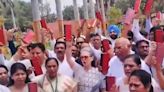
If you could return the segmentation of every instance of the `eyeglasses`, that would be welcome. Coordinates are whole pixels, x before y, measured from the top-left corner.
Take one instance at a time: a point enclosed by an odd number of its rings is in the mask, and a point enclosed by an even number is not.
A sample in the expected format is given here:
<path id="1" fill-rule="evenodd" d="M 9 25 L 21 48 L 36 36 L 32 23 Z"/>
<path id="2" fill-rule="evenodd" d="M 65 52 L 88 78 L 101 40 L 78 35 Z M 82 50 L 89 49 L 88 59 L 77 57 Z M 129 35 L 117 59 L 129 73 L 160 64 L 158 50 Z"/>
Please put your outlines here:
<path id="1" fill-rule="evenodd" d="M 80 59 L 87 59 L 92 56 L 80 56 Z"/>

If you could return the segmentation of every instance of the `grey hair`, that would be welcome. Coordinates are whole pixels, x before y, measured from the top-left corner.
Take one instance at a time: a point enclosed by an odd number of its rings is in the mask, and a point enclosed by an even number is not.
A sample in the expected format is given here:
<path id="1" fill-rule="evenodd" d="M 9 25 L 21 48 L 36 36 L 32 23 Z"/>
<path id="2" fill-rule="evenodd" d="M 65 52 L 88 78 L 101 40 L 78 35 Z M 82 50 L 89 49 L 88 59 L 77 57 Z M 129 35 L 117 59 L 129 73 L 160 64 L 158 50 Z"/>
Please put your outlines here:
<path id="1" fill-rule="evenodd" d="M 94 54 L 92 49 L 90 48 L 92 47 L 85 47 L 81 49 L 80 53 L 82 53 L 84 51 L 89 52 L 90 56 L 93 56 L 94 58 Z"/>

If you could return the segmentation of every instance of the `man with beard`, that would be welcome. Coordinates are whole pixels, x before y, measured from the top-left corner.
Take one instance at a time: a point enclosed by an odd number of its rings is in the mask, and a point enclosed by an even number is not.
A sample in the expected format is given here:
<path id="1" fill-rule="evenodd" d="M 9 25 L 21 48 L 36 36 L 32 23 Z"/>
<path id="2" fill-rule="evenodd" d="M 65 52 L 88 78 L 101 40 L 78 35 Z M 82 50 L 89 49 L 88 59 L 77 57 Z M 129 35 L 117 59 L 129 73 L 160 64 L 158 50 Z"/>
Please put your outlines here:
<path id="1" fill-rule="evenodd" d="M 115 40 L 119 37 L 120 33 L 120 30 L 118 26 L 114 25 L 110 25 L 109 27 L 108 25 L 108 39 L 111 41 L 112 45 L 113 49 L 114 48 Z"/>

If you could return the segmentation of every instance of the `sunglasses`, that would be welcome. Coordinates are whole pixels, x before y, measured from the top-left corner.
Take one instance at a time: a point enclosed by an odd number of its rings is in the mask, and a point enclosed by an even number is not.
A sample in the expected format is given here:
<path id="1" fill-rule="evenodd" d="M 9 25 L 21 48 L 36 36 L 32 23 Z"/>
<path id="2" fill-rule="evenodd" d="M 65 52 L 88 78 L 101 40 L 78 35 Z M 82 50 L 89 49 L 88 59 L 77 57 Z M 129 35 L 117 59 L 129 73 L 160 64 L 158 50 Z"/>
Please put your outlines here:
<path id="1" fill-rule="evenodd" d="M 80 56 L 80 59 L 87 59 L 92 56 Z"/>

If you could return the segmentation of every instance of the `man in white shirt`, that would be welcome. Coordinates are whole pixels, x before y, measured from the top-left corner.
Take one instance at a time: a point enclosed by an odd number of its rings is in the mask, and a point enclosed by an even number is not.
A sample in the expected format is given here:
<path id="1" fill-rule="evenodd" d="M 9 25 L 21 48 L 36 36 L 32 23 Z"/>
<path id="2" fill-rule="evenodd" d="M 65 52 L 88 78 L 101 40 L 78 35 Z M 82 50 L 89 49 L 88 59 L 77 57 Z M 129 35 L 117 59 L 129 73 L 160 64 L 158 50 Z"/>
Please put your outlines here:
<path id="1" fill-rule="evenodd" d="M 59 63 L 59 67 L 58 72 L 64 75 L 66 75 L 72 77 L 73 77 L 73 71 L 70 67 L 66 60 L 65 52 L 66 48 L 66 46 L 65 42 L 61 42 L 60 41 L 56 42 L 56 43 L 54 47 L 54 52 L 53 52 L 49 55 L 52 55 L 48 57 L 53 57 L 57 59 Z M 74 59 L 73 56 L 72 59 Z"/>
<path id="2" fill-rule="evenodd" d="M 117 78 L 115 79 L 121 78 L 119 77 L 125 76 L 123 65 L 123 60 L 127 55 L 132 54 L 131 50 L 131 46 L 129 40 L 125 38 L 119 38 L 117 39 L 116 40 L 115 46 L 114 48 L 115 56 L 111 58 L 111 60 L 109 62 L 109 67 L 108 71 L 107 76 L 113 76 Z"/>
<path id="3" fill-rule="evenodd" d="M 0 85 L 0 92 L 11 92 L 8 88 L 2 85 Z"/>

